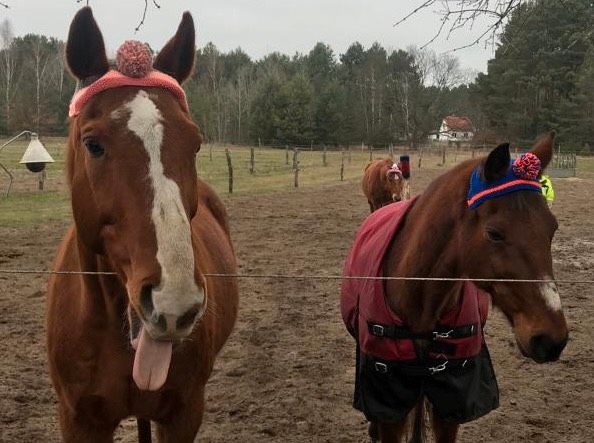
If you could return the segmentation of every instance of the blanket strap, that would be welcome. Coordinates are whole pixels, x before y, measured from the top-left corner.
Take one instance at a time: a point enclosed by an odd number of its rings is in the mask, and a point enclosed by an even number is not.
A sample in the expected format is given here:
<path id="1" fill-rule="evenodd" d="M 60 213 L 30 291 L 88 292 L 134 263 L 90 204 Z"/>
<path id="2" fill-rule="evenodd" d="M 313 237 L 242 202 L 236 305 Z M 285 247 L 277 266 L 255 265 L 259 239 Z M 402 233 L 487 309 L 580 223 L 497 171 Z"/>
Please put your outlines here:
<path id="1" fill-rule="evenodd" d="M 433 340 L 465 338 L 476 334 L 479 329 L 477 324 L 472 324 L 454 327 L 440 326 L 436 327 L 434 331 L 416 333 L 405 327 L 394 325 L 385 325 L 368 321 L 368 329 L 370 334 L 377 337 L 381 337 L 393 339 Z"/>

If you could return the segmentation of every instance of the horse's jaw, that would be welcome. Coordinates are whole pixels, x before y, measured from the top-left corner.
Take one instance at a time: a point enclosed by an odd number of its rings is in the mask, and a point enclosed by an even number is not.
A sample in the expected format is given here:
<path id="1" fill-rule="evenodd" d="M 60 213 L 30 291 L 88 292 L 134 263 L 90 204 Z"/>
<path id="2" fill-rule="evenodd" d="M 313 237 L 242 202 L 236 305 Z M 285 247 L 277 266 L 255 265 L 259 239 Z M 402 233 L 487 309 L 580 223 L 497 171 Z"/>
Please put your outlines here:
<path id="1" fill-rule="evenodd" d="M 169 340 L 156 340 L 152 338 L 133 309 L 129 306 L 128 315 L 130 330 L 130 339 L 131 345 L 135 352 L 132 375 L 135 383 L 140 390 L 144 390 L 155 391 L 159 389 L 165 384 L 168 374 L 172 356 L 173 342 Z"/>

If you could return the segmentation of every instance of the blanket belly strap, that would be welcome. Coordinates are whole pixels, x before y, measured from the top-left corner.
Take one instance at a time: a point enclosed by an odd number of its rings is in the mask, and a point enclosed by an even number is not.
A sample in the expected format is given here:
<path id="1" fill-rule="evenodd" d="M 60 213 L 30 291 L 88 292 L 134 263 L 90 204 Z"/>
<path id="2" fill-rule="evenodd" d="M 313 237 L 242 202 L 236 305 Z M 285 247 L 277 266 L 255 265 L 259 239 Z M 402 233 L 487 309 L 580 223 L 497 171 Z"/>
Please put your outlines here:
<path id="1" fill-rule="evenodd" d="M 445 326 L 437 326 L 434 331 L 421 333 L 414 332 L 407 328 L 396 325 L 385 325 L 380 323 L 368 322 L 368 330 L 370 334 L 376 337 L 395 339 L 430 340 L 449 339 L 466 338 L 472 336 L 478 332 L 478 324 L 471 324 L 451 327 Z"/>

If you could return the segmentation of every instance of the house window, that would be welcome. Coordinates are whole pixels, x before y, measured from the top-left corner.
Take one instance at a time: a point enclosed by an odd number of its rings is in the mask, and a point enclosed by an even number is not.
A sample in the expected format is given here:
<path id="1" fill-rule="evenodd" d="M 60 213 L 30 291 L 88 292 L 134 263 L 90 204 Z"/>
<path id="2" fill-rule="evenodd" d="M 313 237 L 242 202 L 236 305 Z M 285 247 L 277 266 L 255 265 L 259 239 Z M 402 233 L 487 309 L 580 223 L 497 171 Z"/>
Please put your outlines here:
<path id="1" fill-rule="evenodd" d="M 455 132 L 453 132 L 452 135 L 453 138 L 457 138 L 457 133 Z"/>
<path id="2" fill-rule="evenodd" d="M 464 138 L 468 138 L 468 133 L 464 133 Z"/>

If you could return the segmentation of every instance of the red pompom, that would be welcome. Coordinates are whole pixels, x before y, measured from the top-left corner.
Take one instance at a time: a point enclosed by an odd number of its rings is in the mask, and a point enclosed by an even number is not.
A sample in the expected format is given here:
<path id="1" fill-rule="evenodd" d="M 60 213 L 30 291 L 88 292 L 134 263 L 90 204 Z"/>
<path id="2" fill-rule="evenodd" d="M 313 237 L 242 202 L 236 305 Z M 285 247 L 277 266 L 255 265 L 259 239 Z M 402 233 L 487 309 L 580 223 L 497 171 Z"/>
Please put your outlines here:
<path id="1" fill-rule="evenodd" d="M 139 78 L 145 77 L 147 75 L 152 71 L 152 65 L 153 61 L 151 52 L 147 45 L 141 42 L 134 40 L 127 40 L 121 45 L 117 51 L 116 60 L 117 70 L 121 73 L 128 77 Z"/>
<path id="2" fill-rule="evenodd" d="M 541 160 L 534 154 L 529 152 L 522 155 L 515 160 L 512 166 L 513 172 L 518 177 L 525 179 L 531 179 L 533 180 L 537 178 L 541 171 Z"/>

